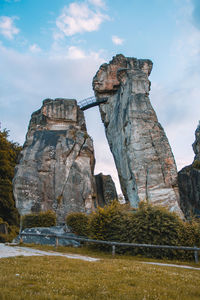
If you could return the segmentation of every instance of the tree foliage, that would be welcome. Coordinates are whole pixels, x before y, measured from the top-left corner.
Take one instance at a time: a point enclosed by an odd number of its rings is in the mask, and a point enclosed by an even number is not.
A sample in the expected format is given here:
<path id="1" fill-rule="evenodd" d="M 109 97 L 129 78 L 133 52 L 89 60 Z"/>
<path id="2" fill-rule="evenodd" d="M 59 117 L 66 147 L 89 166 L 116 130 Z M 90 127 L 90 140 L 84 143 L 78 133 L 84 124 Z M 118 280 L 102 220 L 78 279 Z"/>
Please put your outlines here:
<path id="1" fill-rule="evenodd" d="M 12 185 L 12 180 L 14 176 L 14 170 L 21 147 L 18 144 L 8 140 L 9 131 L 4 129 L 3 131 L 0 131 L 0 217 L 10 225 L 17 225 L 19 222 L 19 216 L 15 204 L 13 196 Z"/>

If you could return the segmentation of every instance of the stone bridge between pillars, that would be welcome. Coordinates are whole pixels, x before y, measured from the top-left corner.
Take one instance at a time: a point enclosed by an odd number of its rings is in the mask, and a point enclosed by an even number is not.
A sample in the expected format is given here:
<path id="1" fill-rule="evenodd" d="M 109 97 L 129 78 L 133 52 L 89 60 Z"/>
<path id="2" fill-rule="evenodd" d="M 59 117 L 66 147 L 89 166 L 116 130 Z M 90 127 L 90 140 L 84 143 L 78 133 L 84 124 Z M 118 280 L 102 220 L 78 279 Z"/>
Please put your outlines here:
<path id="1" fill-rule="evenodd" d="M 107 102 L 108 98 L 101 98 L 101 99 L 97 101 L 95 97 L 93 96 L 91 97 L 89 97 L 78 102 L 78 104 L 80 107 L 82 111 L 84 111 L 88 109 L 93 107 L 98 106 L 102 103 L 103 103 Z"/>

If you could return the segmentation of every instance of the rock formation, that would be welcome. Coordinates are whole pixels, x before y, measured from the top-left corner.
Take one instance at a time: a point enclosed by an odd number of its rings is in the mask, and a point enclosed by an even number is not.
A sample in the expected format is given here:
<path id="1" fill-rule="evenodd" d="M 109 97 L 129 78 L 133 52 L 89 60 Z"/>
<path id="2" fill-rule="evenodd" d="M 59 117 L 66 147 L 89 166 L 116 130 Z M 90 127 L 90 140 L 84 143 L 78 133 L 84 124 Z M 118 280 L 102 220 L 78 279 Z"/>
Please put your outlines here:
<path id="1" fill-rule="evenodd" d="M 45 211 L 50 209 L 56 211 L 58 224 L 64 223 L 66 214 L 73 211 L 90 212 L 94 207 L 94 182 L 93 173 L 95 160 L 92 139 L 88 136 L 83 113 L 77 105 L 76 100 L 62 99 L 45 99 L 40 109 L 32 114 L 25 143 L 22 150 L 19 164 L 16 168 L 16 173 L 13 181 L 14 189 L 14 196 L 16 201 L 16 205 L 21 215 L 33 212 Z"/>
<path id="2" fill-rule="evenodd" d="M 180 194 L 180 205 L 186 217 L 187 218 L 192 216 L 196 216 L 200 217 L 200 122 L 195 132 L 195 141 L 193 144 L 193 148 L 195 155 L 195 156 L 194 160 L 192 164 L 183 168 L 178 174 L 178 179 Z"/>
<path id="3" fill-rule="evenodd" d="M 107 98 L 107 102 L 100 104 L 100 111 L 102 120 L 104 124 L 107 138 L 117 168 L 122 191 L 126 199 L 133 207 L 137 207 L 139 201 L 144 201 L 168 207 L 170 211 L 175 211 L 180 215 L 182 214 L 178 204 L 179 202 L 179 196 L 177 180 L 177 171 L 174 159 L 168 140 L 162 127 L 158 121 L 149 99 L 150 82 L 148 79 L 152 69 L 152 61 L 133 58 L 127 58 L 122 55 L 116 55 L 109 64 L 103 64 L 96 74 L 93 80 L 93 88 L 95 92 L 96 99 L 100 102 L 102 98 Z"/>
<path id="4" fill-rule="evenodd" d="M 95 175 L 96 189 L 97 201 L 98 205 L 102 207 L 110 203 L 111 201 L 119 199 L 118 198 L 115 185 L 115 184 L 113 181 L 111 176 L 109 175 L 104 175 L 101 173 L 97 175 Z"/>

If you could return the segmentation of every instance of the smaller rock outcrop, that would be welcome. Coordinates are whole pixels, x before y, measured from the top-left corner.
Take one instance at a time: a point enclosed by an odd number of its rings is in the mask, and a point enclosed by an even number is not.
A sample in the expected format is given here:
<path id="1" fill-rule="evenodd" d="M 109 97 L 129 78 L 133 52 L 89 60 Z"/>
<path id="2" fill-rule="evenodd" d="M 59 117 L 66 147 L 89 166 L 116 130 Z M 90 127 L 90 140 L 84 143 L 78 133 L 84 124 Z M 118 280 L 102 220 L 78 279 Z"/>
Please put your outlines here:
<path id="1" fill-rule="evenodd" d="M 193 150 L 195 154 L 194 161 L 195 161 L 199 160 L 200 162 L 200 122 L 199 120 L 199 125 L 198 125 L 196 130 L 195 133 L 195 140 L 192 146 L 193 148 Z"/>
<path id="2" fill-rule="evenodd" d="M 95 160 L 94 156 L 93 141 L 87 133 L 85 121 L 83 113 L 77 104 L 76 100 L 70 99 L 45 99 L 40 109 L 32 114 L 25 143 L 22 150 L 20 161 L 16 168 L 16 173 L 13 182 L 16 206 L 21 216 L 33 212 L 52 210 L 56 212 L 57 220 L 58 225 L 64 223 L 66 215 L 71 212 L 91 212 L 94 208 L 94 180 L 93 173 Z"/>
<path id="3" fill-rule="evenodd" d="M 195 132 L 195 141 L 192 146 L 195 154 L 194 160 L 192 164 L 183 168 L 178 174 L 178 180 L 180 195 L 180 204 L 186 218 L 188 218 L 192 216 L 196 216 L 200 217 L 200 122 Z"/>
<path id="4" fill-rule="evenodd" d="M 119 199 L 118 198 L 114 181 L 113 181 L 111 176 L 109 175 L 104 175 L 101 173 L 97 175 L 95 175 L 96 188 L 97 204 L 102 207 L 110 203 L 111 201 L 115 200 Z"/>

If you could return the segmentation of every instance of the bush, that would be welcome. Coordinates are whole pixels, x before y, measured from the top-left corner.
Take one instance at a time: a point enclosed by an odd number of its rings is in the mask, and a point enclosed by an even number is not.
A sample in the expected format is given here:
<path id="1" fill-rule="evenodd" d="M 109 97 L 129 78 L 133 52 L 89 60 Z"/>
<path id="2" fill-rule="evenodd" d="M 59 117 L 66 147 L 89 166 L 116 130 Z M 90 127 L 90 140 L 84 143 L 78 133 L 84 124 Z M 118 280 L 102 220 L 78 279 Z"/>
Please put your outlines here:
<path id="1" fill-rule="evenodd" d="M 5 233 L 0 233 L 0 241 L 1 243 L 10 242 L 17 236 L 19 232 L 19 228 L 17 226 L 11 225 L 10 225 L 1 218 L 0 219 L 0 224 L 5 224 L 7 228 L 8 232 L 7 234 Z"/>
<path id="2" fill-rule="evenodd" d="M 100 207 L 89 216 L 83 213 L 73 213 L 67 216 L 67 224 L 73 232 L 79 235 L 87 236 L 92 239 L 99 240 L 145 244 L 180 246 L 196 246 L 200 247 L 200 224 L 193 220 L 189 223 L 182 220 L 174 213 L 169 212 L 167 209 L 143 203 L 140 204 L 137 210 L 132 210 L 126 205 L 121 205 L 118 201 L 113 201 L 112 203 L 102 208 Z M 127 253 L 137 255 L 143 255 L 148 257 L 174 259 L 194 259 L 194 252 L 190 251 L 149 248 L 134 248 L 132 247 L 116 246 L 116 253 Z M 93 244 L 92 247 L 107 251 L 111 251 L 111 246 L 99 244 Z"/>
<path id="3" fill-rule="evenodd" d="M 200 160 L 196 160 L 192 163 L 192 167 L 196 169 L 199 169 L 200 171 Z"/>
<path id="4" fill-rule="evenodd" d="M 137 212 L 133 214 L 131 218 L 132 222 L 131 234 L 133 243 L 141 243 L 159 245 L 166 245 L 177 246 L 181 244 L 180 237 L 180 233 L 183 229 L 183 222 L 176 214 L 169 212 L 166 208 L 158 207 L 141 203 Z M 162 257 L 171 258 L 179 254 L 174 250 L 163 249 L 141 248 L 136 248 L 133 250 L 134 254 L 141 254 L 147 256 L 160 258 Z"/>
<path id="5" fill-rule="evenodd" d="M 130 218 L 126 205 L 122 205 L 117 201 L 112 201 L 112 203 L 108 205 L 103 208 L 99 207 L 96 212 L 92 213 L 90 217 L 89 224 L 89 237 L 93 239 L 102 240 L 112 241 L 125 242 L 130 242 L 130 238 L 129 234 L 131 225 Z M 101 249 L 108 250 L 112 247 L 105 245 L 101 245 L 96 244 L 95 247 Z M 127 248 L 118 247 L 117 252 L 124 252 Z"/>
<path id="6" fill-rule="evenodd" d="M 190 224 L 183 221 L 174 213 L 169 212 L 167 209 L 146 204 L 141 203 L 137 211 L 133 211 L 127 210 L 127 206 L 123 206 L 116 202 L 114 202 L 109 205 L 99 209 L 90 216 L 89 223 L 89 237 L 94 239 L 101 240 L 147 244 L 162 245 L 181 246 L 200 246 L 200 224 L 193 222 Z M 128 252 L 137 255 L 144 255 L 149 257 L 164 258 L 173 259 L 171 258 L 184 259 L 193 259 L 194 253 L 188 251 L 164 249 L 141 248 L 123 247 L 121 246 L 116 248 L 118 253 Z M 105 250 L 110 250 L 112 247 L 105 245 L 95 245 L 95 247 Z"/>
<path id="7" fill-rule="evenodd" d="M 72 232 L 80 236 L 87 236 L 88 234 L 88 226 L 89 216 L 84 213 L 78 212 L 76 213 L 70 213 L 66 218 L 66 222 Z"/>
<path id="8" fill-rule="evenodd" d="M 56 224 L 56 216 L 54 212 L 50 210 L 49 211 L 43 212 L 37 213 L 39 214 L 34 213 L 23 216 L 22 221 L 22 228 L 25 229 L 23 228 L 41 227 L 48 227 L 55 226 Z"/>

